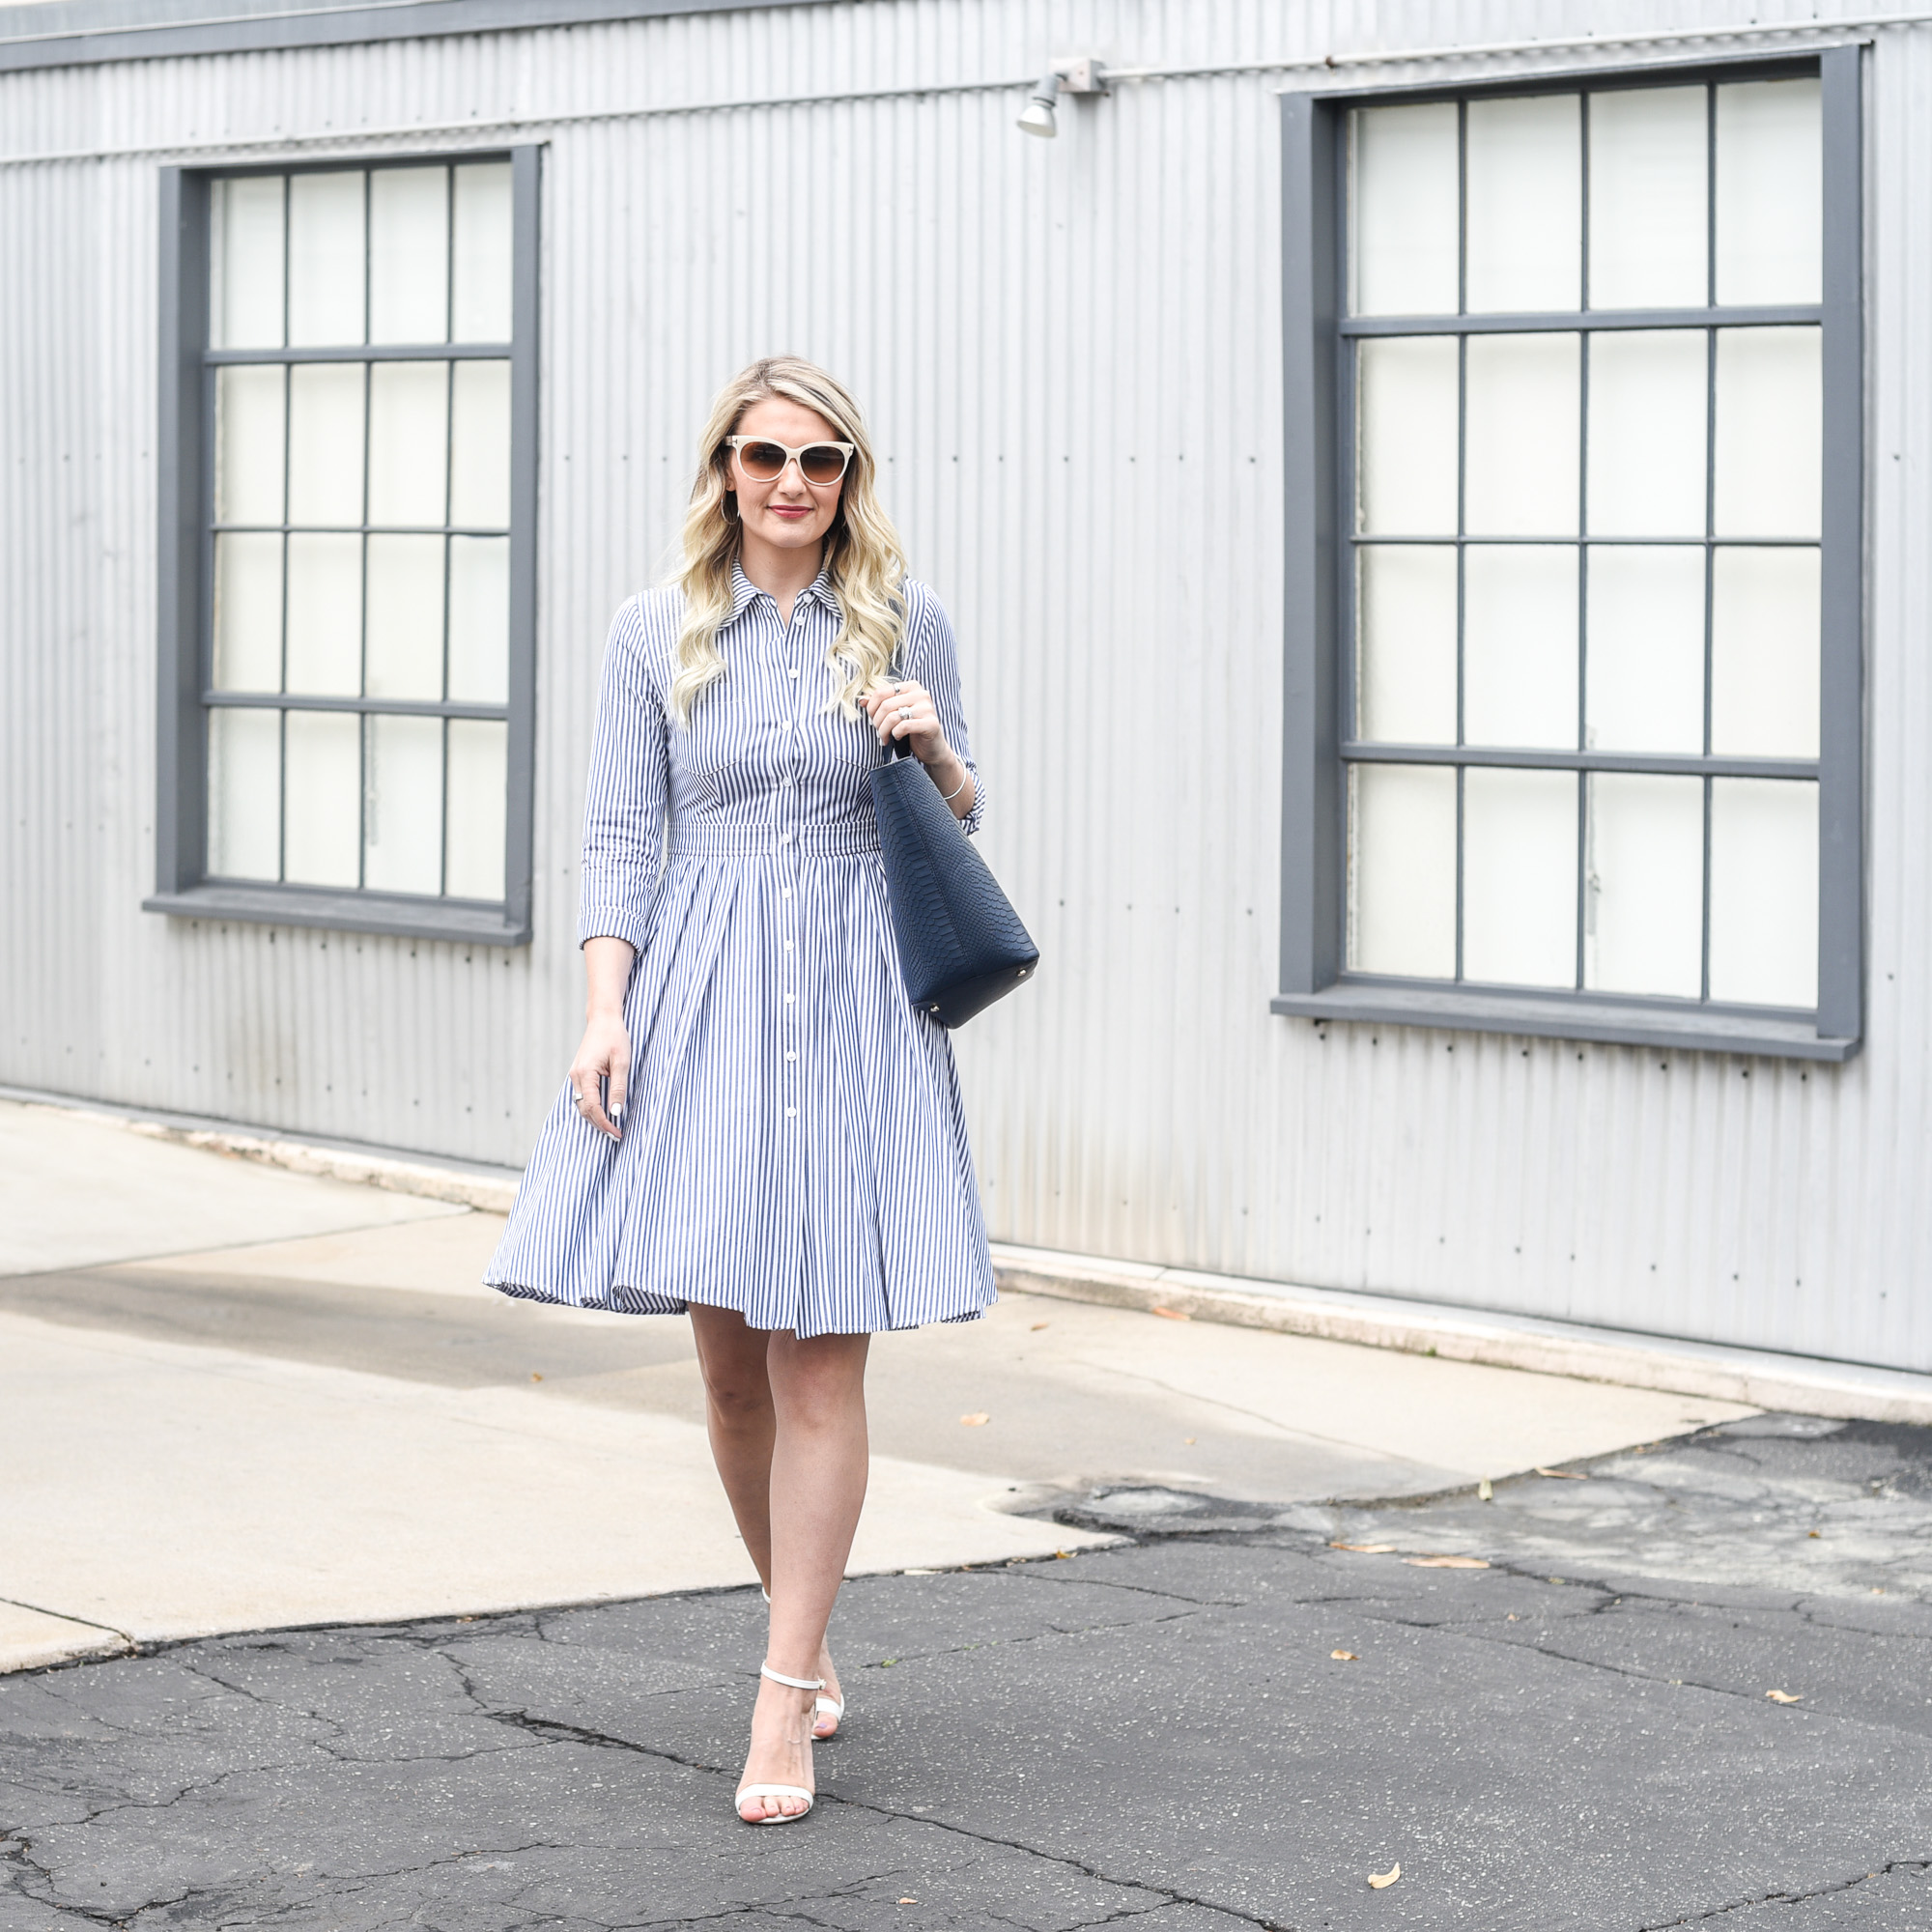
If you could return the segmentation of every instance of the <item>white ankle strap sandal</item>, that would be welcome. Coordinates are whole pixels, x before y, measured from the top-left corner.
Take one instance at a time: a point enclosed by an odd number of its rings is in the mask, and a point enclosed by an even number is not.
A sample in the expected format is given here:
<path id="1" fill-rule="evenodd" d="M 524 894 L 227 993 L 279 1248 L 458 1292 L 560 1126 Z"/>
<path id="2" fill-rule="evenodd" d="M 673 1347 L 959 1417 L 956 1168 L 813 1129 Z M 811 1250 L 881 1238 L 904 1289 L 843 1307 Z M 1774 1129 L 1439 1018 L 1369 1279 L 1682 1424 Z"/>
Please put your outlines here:
<path id="1" fill-rule="evenodd" d="M 822 1695 L 815 1699 L 814 1716 L 814 1739 L 818 1742 L 827 1742 L 838 1733 L 836 1727 L 841 1723 L 846 1707 L 845 1701 Z M 816 1720 L 830 1716 L 835 1726 L 835 1731 L 821 1736 L 816 1731 Z M 761 1596 L 768 1606 L 771 1602 L 770 1592 L 761 1587 Z"/>
<path id="2" fill-rule="evenodd" d="M 772 1783 L 758 1783 L 739 1786 L 734 1798 L 734 1808 L 748 1797 L 803 1800 L 803 1809 L 795 1812 L 781 1812 L 747 1821 L 739 1812 L 742 1822 L 765 1825 L 781 1825 L 795 1822 L 809 1813 L 814 1803 L 814 1794 L 801 1786 Z M 823 1690 L 825 1681 L 821 1678 L 806 1679 L 789 1676 L 772 1669 L 768 1664 L 760 1664 L 760 1676 L 798 1690 Z"/>

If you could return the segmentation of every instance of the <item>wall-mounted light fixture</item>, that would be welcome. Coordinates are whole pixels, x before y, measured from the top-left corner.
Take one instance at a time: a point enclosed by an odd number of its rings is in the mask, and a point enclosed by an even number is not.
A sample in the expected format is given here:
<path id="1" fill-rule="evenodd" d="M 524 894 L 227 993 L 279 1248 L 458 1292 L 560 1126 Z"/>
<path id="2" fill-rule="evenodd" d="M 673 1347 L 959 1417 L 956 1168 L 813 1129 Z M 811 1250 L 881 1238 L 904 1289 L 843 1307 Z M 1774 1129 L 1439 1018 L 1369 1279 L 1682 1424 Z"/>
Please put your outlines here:
<path id="1" fill-rule="evenodd" d="M 1057 133 L 1055 107 L 1058 96 L 1063 92 L 1071 95 L 1100 96 L 1110 92 L 1102 64 L 1092 57 L 1058 61 L 1037 83 L 1016 124 L 1020 129 L 1042 139 L 1053 139 Z"/>

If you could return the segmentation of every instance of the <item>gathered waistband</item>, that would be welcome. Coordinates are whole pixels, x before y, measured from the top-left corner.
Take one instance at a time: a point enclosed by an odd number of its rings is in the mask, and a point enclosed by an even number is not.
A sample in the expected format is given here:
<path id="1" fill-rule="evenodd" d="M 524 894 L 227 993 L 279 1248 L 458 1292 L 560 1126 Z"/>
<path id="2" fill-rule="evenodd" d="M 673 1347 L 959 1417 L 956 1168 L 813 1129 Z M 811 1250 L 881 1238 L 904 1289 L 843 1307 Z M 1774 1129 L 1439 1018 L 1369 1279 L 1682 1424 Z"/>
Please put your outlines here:
<path id="1" fill-rule="evenodd" d="M 736 857 L 807 858 L 877 856 L 882 848 L 875 824 L 820 824 L 787 828 L 742 827 L 701 824 L 671 827 L 667 845 L 668 859 Z"/>

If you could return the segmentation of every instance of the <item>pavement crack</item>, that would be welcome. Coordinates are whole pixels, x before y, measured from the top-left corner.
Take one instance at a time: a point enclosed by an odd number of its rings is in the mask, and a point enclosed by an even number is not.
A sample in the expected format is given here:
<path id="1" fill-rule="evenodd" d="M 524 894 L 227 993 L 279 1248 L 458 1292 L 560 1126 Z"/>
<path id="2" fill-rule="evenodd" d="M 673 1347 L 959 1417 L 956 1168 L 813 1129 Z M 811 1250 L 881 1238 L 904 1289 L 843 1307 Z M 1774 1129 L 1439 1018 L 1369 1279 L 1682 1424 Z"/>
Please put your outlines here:
<path id="1" fill-rule="evenodd" d="M 1260 1932 L 1294 1932 L 1293 1928 L 1207 1898 L 1142 1880 L 1116 1876 L 1089 1862 L 923 1813 L 907 1812 L 820 1788 L 815 1794 L 815 1804 L 828 1808 L 835 1806 L 906 1824 L 924 1826 L 979 1844 L 1013 1852 L 1081 1875 L 1122 1891 L 1145 1893 L 1159 1906 L 1187 1904 L 1213 1911 Z M 575 1743 L 588 1747 L 614 1749 L 644 1756 L 714 1776 L 731 1776 L 730 1771 L 682 1754 L 521 1711 L 498 1709 L 486 1713 L 492 1719 L 556 1743 Z"/>
<path id="2" fill-rule="evenodd" d="M 1651 1921 L 1638 1928 L 1636 1932 L 1671 1932 L 1671 1928 L 1713 1921 L 1739 1910 L 1771 1904 L 1793 1905 L 1851 1891 L 1871 1880 L 1901 1871 L 1932 1872 L 1932 1860 L 1892 1860 L 1875 1869 L 1801 1891 L 1778 1889 L 1737 1899 L 1702 1912 L 1690 1913 L 1667 1920 Z"/>

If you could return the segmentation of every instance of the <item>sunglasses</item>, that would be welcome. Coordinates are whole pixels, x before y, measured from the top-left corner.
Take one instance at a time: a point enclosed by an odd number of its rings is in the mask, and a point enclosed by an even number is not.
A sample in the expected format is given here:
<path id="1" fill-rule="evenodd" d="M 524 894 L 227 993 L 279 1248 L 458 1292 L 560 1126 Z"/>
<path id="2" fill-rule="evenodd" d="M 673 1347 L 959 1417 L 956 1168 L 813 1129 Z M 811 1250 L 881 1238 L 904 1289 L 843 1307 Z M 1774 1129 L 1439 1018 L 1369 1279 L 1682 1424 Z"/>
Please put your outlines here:
<path id="1" fill-rule="evenodd" d="M 725 439 L 725 446 L 735 451 L 746 474 L 755 481 L 773 481 L 781 477 L 789 462 L 796 460 L 803 479 L 810 484 L 823 486 L 841 480 L 857 445 L 841 441 L 820 441 L 794 448 L 771 440 L 735 435 Z"/>

